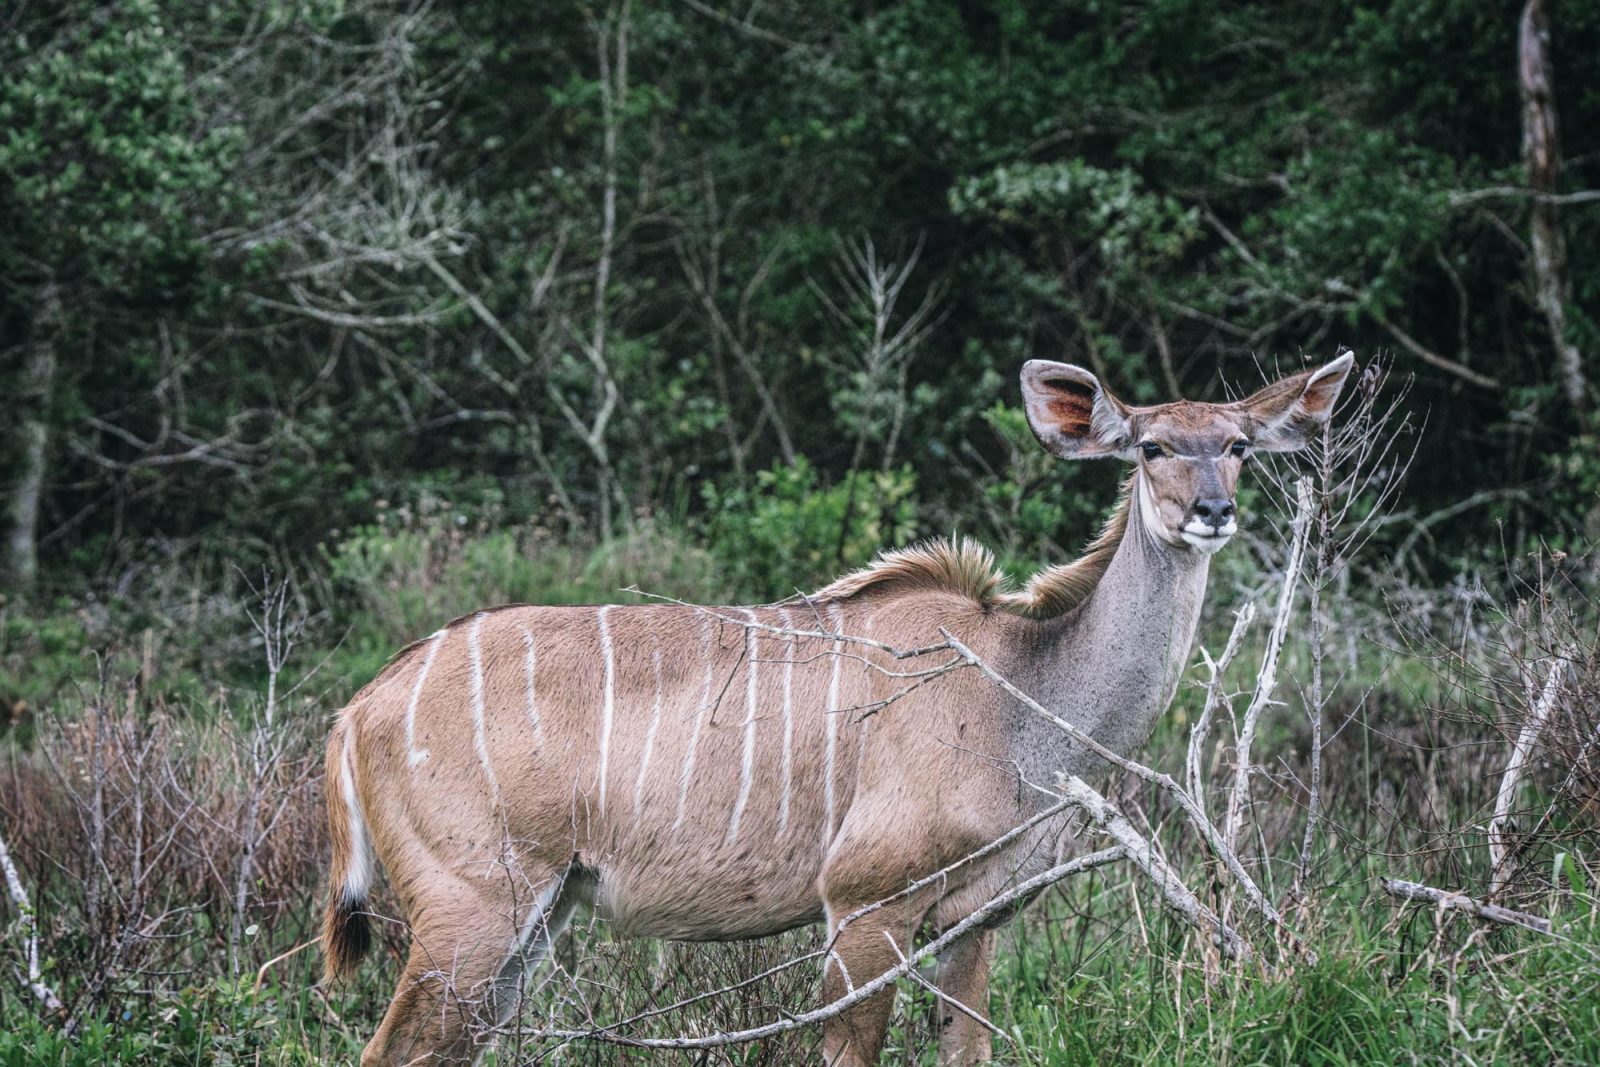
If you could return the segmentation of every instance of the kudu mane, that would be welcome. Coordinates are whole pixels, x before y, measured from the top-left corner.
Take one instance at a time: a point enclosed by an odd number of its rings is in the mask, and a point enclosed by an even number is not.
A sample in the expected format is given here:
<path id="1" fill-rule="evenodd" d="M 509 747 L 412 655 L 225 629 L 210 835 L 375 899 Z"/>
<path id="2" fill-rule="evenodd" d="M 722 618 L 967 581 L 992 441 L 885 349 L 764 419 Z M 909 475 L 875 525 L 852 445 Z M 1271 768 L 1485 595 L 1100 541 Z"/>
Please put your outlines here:
<path id="1" fill-rule="evenodd" d="M 1133 474 L 1123 481 L 1117 500 L 1100 533 L 1077 560 L 1039 570 L 1021 590 L 1012 589 L 989 548 L 968 537 L 930 539 L 908 547 L 882 552 L 867 566 L 842 577 L 803 599 L 818 605 L 843 601 L 870 591 L 890 589 L 945 592 L 970 599 L 989 610 L 1001 610 L 1029 618 L 1042 619 L 1060 616 L 1088 599 L 1103 576 L 1125 532 L 1132 501 Z M 353 704 L 382 683 L 428 645 L 437 634 L 429 634 L 402 647 L 352 700 Z M 514 602 L 462 615 L 441 626 L 440 632 L 452 630 L 470 618 L 530 606 Z"/>
<path id="2" fill-rule="evenodd" d="M 1022 590 L 1012 590 L 988 548 L 969 538 L 936 538 L 902 549 L 882 553 L 866 567 L 840 578 L 808 598 L 813 602 L 843 601 L 872 589 L 887 587 L 948 592 L 974 600 L 986 608 L 997 609 L 1032 618 L 1057 617 L 1084 602 L 1092 594 L 1106 570 L 1126 530 L 1132 498 L 1133 475 L 1124 480 L 1117 501 L 1100 534 L 1079 558 L 1069 563 L 1045 568 L 1030 578 Z"/>

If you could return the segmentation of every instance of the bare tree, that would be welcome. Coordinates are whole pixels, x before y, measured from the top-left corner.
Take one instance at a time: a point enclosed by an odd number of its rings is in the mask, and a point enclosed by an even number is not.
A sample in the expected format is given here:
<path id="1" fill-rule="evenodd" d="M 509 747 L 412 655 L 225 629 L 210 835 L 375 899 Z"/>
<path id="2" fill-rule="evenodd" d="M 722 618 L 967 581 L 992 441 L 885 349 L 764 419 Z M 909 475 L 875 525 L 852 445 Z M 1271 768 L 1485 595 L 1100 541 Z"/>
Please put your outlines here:
<path id="1" fill-rule="evenodd" d="M 63 324 L 60 286 L 50 281 L 39 288 L 37 299 L 39 307 L 33 322 L 33 334 L 28 344 L 16 418 L 16 434 L 20 465 L 9 506 L 6 571 L 19 588 L 31 587 L 37 575 L 37 532 L 41 499 L 46 481 L 48 448 L 50 441 L 50 405 L 56 376 L 58 336 Z"/>
<path id="2" fill-rule="evenodd" d="M 1571 299 L 1571 285 L 1564 234 L 1560 224 L 1559 207 L 1549 196 L 1558 193 L 1561 163 L 1554 93 L 1554 76 L 1550 56 L 1550 32 L 1545 0 L 1527 0 L 1519 24 L 1518 52 L 1519 82 L 1523 106 L 1523 152 L 1530 188 L 1545 196 L 1535 197 L 1532 204 L 1531 245 L 1537 304 L 1549 330 L 1562 392 L 1569 405 L 1576 409 L 1588 406 L 1588 386 L 1581 353 L 1571 338 L 1566 321 L 1566 305 Z"/>
<path id="3" fill-rule="evenodd" d="M 842 563 L 854 519 L 859 478 L 869 440 L 880 431 L 884 436 L 881 470 L 892 468 L 906 411 L 909 365 L 941 317 L 937 308 L 943 292 L 938 284 L 928 288 L 916 308 L 896 322 L 903 292 L 919 261 L 923 246 L 920 240 L 902 262 L 881 259 L 871 238 L 842 248 L 835 265 L 836 280 L 844 298 L 838 302 L 814 279 L 809 285 L 847 337 L 854 360 L 844 365 L 853 380 L 844 395 L 854 397 L 856 410 L 851 413 L 855 431 L 848 475 L 848 491 L 836 555 Z M 879 426 L 880 405 L 886 405 L 887 426 Z"/>

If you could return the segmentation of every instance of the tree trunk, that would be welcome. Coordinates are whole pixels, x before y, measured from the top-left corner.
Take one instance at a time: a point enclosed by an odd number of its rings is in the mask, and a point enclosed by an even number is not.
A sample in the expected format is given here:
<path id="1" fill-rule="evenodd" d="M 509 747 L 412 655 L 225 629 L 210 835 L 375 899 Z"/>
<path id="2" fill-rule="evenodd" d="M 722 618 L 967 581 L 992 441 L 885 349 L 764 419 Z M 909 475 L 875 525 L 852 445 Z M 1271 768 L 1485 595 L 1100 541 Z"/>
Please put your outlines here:
<path id="1" fill-rule="evenodd" d="M 49 410 L 57 364 L 56 349 L 61 320 L 61 303 L 58 285 L 52 282 L 43 286 L 39 294 L 39 307 L 28 348 L 17 412 L 19 465 L 9 505 L 6 571 L 14 586 L 23 590 L 31 587 L 37 576 L 37 524 L 46 473 L 46 462 L 49 439 Z"/>
<path id="2" fill-rule="evenodd" d="M 1531 240 L 1537 304 L 1549 330 L 1563 395 L 1574 409 L 1587 405 L 1588 392 L 1581 354 L 1568 335 L 1565 308 L 1572 294 L 1564 236 L 1560 224 L 1558 207 L 1551 197 L 1557 193 L 1561 166 L 1553 85 L 1548 18 L 1544 0 L 1528 0 L 1521 17 L 1519 36 L 1519 77 L 1523 108 L 1523 148 L 1529 186 L 1537 194 L 1533 202 Z"/>

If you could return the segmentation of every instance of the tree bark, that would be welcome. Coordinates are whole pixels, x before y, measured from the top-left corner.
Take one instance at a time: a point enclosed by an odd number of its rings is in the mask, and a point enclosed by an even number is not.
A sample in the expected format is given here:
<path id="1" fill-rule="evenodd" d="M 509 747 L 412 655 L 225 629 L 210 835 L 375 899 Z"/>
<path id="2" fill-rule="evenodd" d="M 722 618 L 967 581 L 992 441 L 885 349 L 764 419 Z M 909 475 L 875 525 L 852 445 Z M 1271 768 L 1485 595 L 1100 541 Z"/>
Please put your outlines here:
<path id="1" fill-rule="evenodd" d="M 1529 186 L 1539 194 L 1532 205 L 1531 244 L 1537 305 L 1549 329 L 1563 396 L 1574 409 L 1587 406 L 1588 390 L 1581 354 L 1568 335 L 1565 309 L 1572 295 L 1564 235 L 1560 225 L 1559 206 L 1550 196 L 1558 191 L 1561 164 L 1553 86 L 1548 16 L 1544 0 L 1528 0 L 1521 16 L 1519 34 L 1519 78 L 1523 109 L 1523 150 Z"/>
<path id="2" fill-rule="evenodd" d="M 46 475 L 49 438 L 49 409 L 57 365 L 56 347 L 61 323 L 61 302 L 58 284 L 50 281 L 39 292 L 39 306 L 27 352 L 17 414 L 19 467 L 9 503 L 6 572 L 16 588 L 31 588 L 37 577 L 37 523 Z"/>

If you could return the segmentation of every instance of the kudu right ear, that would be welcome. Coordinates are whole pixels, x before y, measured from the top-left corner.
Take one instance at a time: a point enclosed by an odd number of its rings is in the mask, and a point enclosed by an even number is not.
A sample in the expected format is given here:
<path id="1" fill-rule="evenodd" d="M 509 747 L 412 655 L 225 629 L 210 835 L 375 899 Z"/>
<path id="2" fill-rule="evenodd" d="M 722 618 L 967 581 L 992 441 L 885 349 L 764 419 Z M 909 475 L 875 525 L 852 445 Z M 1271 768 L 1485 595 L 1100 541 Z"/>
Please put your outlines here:
<path id="1" fill-rule="evenodd" d="M 1068 459 L 1098 458 L 1123 455 L 1133 447 L 1133 433 L 1129 410 L 1102 386 L 1091 372 L 1074 365 L 1042 360 L 1030 360 L 1022 367 L 1021 382 L 1026 414 L 1031 428 L 1043 446 L 1056 456 Z"/>

